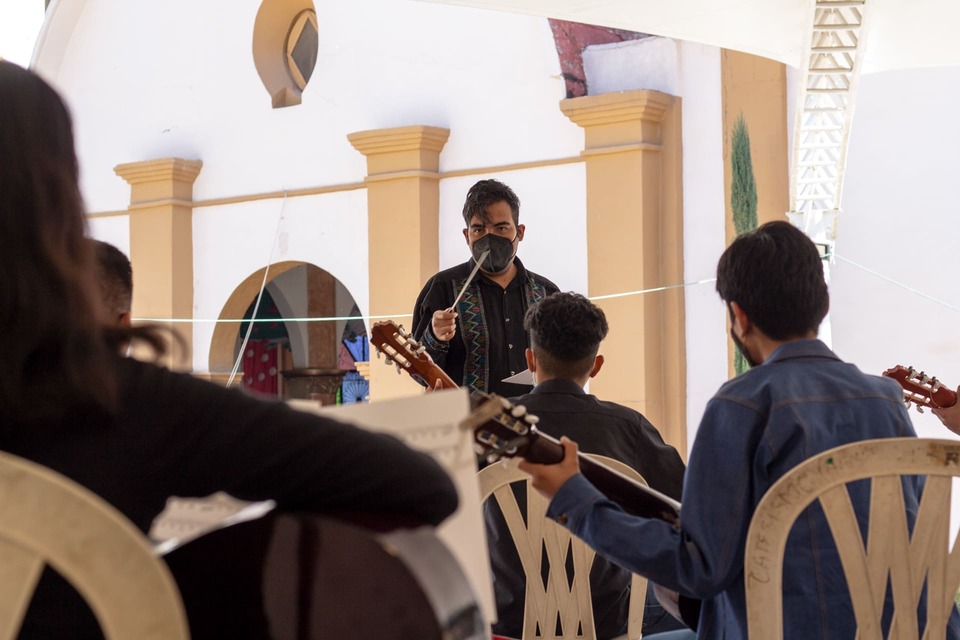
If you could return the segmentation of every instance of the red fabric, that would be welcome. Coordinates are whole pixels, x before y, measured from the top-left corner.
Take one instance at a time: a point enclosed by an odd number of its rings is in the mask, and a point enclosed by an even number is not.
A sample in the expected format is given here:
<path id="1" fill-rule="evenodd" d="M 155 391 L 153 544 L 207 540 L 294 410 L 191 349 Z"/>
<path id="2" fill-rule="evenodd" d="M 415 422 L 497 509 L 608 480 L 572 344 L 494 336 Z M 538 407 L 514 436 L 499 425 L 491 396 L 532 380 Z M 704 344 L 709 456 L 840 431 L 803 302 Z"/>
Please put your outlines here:
<path id="1" fill-rule="evenodd" d="M 243 385 L 245 389 L 259 394 L 276 397 L 279 391 L 278 382 L 278 351 L 276 343 L 268 340 L 250 340 L 247 344 L 243 359 Z"/>

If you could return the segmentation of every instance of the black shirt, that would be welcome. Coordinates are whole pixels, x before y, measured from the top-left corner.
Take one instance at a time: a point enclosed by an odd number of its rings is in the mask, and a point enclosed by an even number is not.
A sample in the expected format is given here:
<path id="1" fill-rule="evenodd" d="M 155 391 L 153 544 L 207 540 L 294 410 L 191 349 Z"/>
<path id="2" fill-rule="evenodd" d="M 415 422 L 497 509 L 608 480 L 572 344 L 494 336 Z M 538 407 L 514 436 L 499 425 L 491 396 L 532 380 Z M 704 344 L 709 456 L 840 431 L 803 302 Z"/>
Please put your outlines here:
<path id="1" fill-rule="evenodd" d="M 223 490 L 243 500 L 275 500 L 280 509 L 314 512 L 353 511 L 405 517 L 436 525 L 456 509 L 457 493 L 447 473 L 428 456 L 410 449 L 393 437 L 356 428 L 325 417 L 297 411 L 280 402 L 261 400 L 188 376 L 130 359 L 116 358 L 121 394 L 121 412 L 112 417 L 69 414 L 56 425 L 32 425 L 29 429 L 0 418 L 0 449 L 47 466 L 86 487 L 113 505 L 145 533 L 170 496 L 199 497 Z M 25 621 L 20 638 L 96 638 L 101 636 L 89 611 L 62 579 L 48 570 L 39 584 Z"/>
<path id="2" fill-rule="evenodd" d="M 527 307 L 559 290 L 552 282 L 526 269 L 516 257 L 517 274 L 506 289 L 479 273 L 474 279 L 457 305 L 457 333 L 448 343 L 438 340 L 432 333 L 432 316 L 435 311 L 449 308 L 467 279 L 475 264 L 473 260 L 440 272 L 429 279 L 418 296 L 413 313 L 413 337 L 424 346 L 431 357 L 457 384 L 477 391 L 492 392 L 507 397 L 528 392 L 531 386 L 502 383 L 502 379 L 526 369 L 524 352 L 529 343 L 522 326 Z"/>
<path id="3" fill-rule="evenodd" d="M 675 499 L 680 500 L 685 467 L 677 451 L 665 443 L 656 428 L 638 412 L 615 403 L 600 401 L 571 380 L 552 379 L 537 385 L 531 393 L 511 399 L 514 404 L 524 405 L 530 413 L 539 417 L 538 430 L 556 438 L 565 435 L 578 443 L 581 452 L 599 454 L 624 462 L 639 472 L 651 487 Z M 495 500 L 488 500 L 484 506 L 499 622 L 493 628 L 495 634 L 519 638 L 522 632 L 525 585 L 525 577 L 511 537 Z M 599 639 L 613 638 L 626 632 L 630 587 L 630 573 L 611 564 L 598 555 L 595 560 L 590 577 L 595 627 Z M 643 633 L 683 628 L 648 596 Z M 522 484 L 519 491 L 515 490 L 523 512 L 526 501 Z"/>

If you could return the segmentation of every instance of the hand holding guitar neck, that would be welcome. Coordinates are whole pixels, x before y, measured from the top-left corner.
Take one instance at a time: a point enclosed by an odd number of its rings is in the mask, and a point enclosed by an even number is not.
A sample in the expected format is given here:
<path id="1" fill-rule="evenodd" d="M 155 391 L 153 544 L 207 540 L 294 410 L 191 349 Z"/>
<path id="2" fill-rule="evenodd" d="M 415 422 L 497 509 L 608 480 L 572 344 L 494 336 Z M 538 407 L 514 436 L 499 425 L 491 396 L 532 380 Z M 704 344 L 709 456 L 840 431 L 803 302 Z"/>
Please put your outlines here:
<path id="1" fill-rule="evenodd" d="M 376 349 L 378 358 L 383 352 L 387 364 L 394 364 L 399 372 L 404 369 L 416 380 L 429 389 L 450 389 L 459 387 L 442 369 L 433 362 L 425 348 L 407 334 L 402 326 L 389 320 L 375 323 L 372 327 L 370 341 Z"/>
<path id="2" fill-rule="evenodd" d="M 471 396 L 472 413 L 462 426 L 473 430 L 475 442 L 487 455 L 487 460 L 493 462 L 502 458 L 519 457 L 538 464 L 555 464 L 564 460 L 564 448 L 558 440 L 536 429 L 537 417 L 527 413 L 524 406 L 511 404 L 508 400 L 495 395 L 474 392 Z M 618 472 L 584 455 L 578 455 L 580 470 L 596 488 L 628 513 L 639 516 L 664 520 L 675 525 L 679 524 L 679 503 L 665 495 Z"/>

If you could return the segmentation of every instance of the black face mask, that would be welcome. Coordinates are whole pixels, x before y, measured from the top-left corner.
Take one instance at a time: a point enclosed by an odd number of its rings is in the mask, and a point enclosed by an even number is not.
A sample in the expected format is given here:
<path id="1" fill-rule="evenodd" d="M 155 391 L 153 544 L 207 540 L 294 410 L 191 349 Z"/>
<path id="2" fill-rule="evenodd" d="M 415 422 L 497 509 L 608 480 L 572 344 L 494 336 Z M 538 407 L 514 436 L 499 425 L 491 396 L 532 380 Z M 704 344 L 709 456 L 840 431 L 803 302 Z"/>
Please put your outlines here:
<path id="1" fill-rule="evenodd" d="M 515 254 L 512 240 L 488 233 L 474 242 L 471 249 L 474 260 L 479 260 L 484 251 L 489 250 L 489 254 L 481 266 L 481 270 L 487 273 L 496 274 L 504 272 L 510 265 Z"/>
<path id="2" fill-rule="evenodd" d="M 730 334 L 731 338 L 737 348 L 751 368 L 758 366 L 759 363 L 753 359 L 741 341 L 737 337 L 732 328 L 731 327 Z"/>

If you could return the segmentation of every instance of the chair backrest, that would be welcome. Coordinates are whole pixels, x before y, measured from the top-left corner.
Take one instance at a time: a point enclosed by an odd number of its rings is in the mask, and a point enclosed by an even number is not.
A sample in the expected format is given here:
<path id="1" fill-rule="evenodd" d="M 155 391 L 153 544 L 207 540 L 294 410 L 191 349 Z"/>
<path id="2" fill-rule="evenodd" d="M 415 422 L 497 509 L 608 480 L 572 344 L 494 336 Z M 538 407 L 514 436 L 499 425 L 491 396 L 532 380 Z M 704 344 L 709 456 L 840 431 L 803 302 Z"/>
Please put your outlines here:
<path id="1" fill-rule="evenodd" d="M 490 465 L 479 472 L 480 494 L 482 502 L 492 496 L 497 500 L 518 553 L 526 576 L 525 610 L 522 640 L 563 638 L 561 639 L 595 640 L 596 636 L 593 616 L 589 576 L 595 557 L 594 551 L 564 528 L 545 517 L 548 501 L 530 486 L 529 476 L 511 462 Z M 627 639 L 640 638 L 647 586 L 646 579 L 633 574 L 631 586 Z M 592 458 L 640 482 L 645 482 L 637 471 L 622 462 L 603 456 L 588 454 Z M 509 485 L 521 481 L 526 482 L 526 525 L 515 496 Z M 547 586 L 543 585 L 542 574 L 543 549 L 545 550 L 549 567 Z M 568 548 L 571 555 L 573 570 L 572 580 L 568 580 L 566 572 Z M 558 615 L 562 634 L 556 634 Z M 539 625 L 540 635 L 536 633 Z"/>
<path id="2" fill-rule="evenodd" d="M 881 640 L 881 617 L 889 578 L 895 609 L 889 638 L 918 638 L 918 601 L 926 584 L 927 610 L 925 640 L 943 639 L 960 580 L 960 549 L 950 541 L 949 522 L 952 477 L 960 475 L 960 442 L 934 439 L 896 438 L 864 441 L 831 449 L 804 461 L 777 481 L 760 501 L 751 521 L 745 548 L 745 580 L 749 638 L 776 640 L 783 638 L 782 586 L 784 554 L 788 535 L 799 514 L 815 500 L 819 499 L 840 555 L 861 640 Z M 846 483 L 869 478 L 871 483 L 867 545 L 863 541 Z M 926 476 L 921 503 L 911 532 L 907 521 L 901 476 Z"/>
<path id="3" fill-rule="evenodd" d="M 177 640 L 190 638 L 178 590 L 164 562 L 154 554 L 144 535 L 118 511 L 83 487 L 49 469 L 9 454 L 0 453 L 0 640 L 15 638 L 43 568 L 48 564 L 70 582 L 85 600 L 97 618 L 107 639 Z"/>

